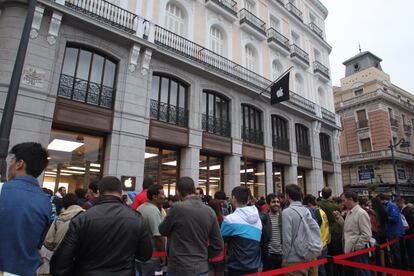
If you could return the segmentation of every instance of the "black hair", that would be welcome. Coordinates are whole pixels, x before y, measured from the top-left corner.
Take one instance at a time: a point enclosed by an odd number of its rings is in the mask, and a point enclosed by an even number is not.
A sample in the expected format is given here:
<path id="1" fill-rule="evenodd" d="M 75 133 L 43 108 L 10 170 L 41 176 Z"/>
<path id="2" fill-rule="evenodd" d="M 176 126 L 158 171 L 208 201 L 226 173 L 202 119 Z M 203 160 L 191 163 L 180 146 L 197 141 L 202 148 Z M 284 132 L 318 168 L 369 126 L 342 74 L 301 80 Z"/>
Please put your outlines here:
<path id="1" fill-rule="evenodd" d="M 308 206 L 310 204 L 314 206 L 318 205 L 316 204 L 316 200 L 315 196 L 311 195 L 312 194 L 308 194 L 304 196 L 302 203 L 303 205 Z"/>
<path id="2" fill-rule="evenodd" d="M 384 206 L 381 202 L 380 198 L 378 196 L 376 197 L 371 199 L 372 209 L 376 212 L 377 216 L 378 219 L 379 217 L 380 225 L 382 226 L 386 225 L 388 221 L 388 215 L 386 210 Z"/>
<path id="3" fill-rule="evenodd" d="M 321 192 L 323 200 L 324 199 L 328 199 L 332 194 L 332 189 L 329 187 L 324 187 Z"/>
<path id="4" fill-rule="evenodd" d="M 27 174 L 32 176 L 36 178 L 41 174 L 48 164 L 48 154 L 46 150 L 40 143 L 30 142 L 22 143 L 13 146 L 9 153 L 14 155 L 17 161 L 23 160 L 25 162 L 26 166 L 25 170 Z"/>
<path id="5" fill-rule="evenodd" d="M 276 194 L 272 193 L 271 193 L 267 195 L 266 198 L 266 203 L 270 205 L 270 203 L 274 198 L 278 198 Z"/>
<path id="6" fill-rule="evenodd" d="M 295 184 L 288 184 L 285 188 L 286 193 L 289 197 L 291 200 L 296 201 L 301 201 L 303 195 L 301 190 L 299 186 Z"/>
<path id="7" fill-rule="evenodd" d="M 62 204 L 65 209 L 66 209 L 72 205 L 77 205 L 78 201 L 78 197 L 75 194 L 71 193 L 67 193 L 62 199 Z"/>
<path id="8" fill-rule="evenodd" d="M 93 180 L 93 182 L 92 180 L 88 186 L 88 188 L 92 190 L 94 194 L 95 192 L 95 195 L 98 191 L 98 182 L 97 180 Z"/>
<path id="9" fill-rule="evenodd" d="M 238 186 L 234 188 L 233 189 L 231 195 L 234 196 L 237 202 L 237 203 L 242 204 L 247 204 L 247 203 L 249 200 L 249 194 L 250 196 L 249 190 L 247 187 L 243 186 Z"/>
<path id="10" fill-rule="evenodd" d="M 82 188 L 79 188 L 75 190 L 75 194 L 77 195 L 78 199 L 82 199 L 86 197 L 85 196 L 87 192 L 87 190 Z"/>
<path id="11" fill-rule="evenodd" d="M 147 193 L 147 198 L 148 200 L 152 200 L 154 196 L 159 194 L 159 190 L 163 190 L 163 186 L 158 184 L 153 184 L 155 185 L 152 185 L 148 188 Z"/>
<path id="12" fill-rule="evenodd" d="M 226 200 L 226 195 L 224 191 L 218 191 L 214 194 L 214 198 L 220 200 Z"/>
<path id="13" fill-rule="evenodd" d="M 191 194 L 195 194 L 195 187 L 193 179 L 189 177 L 181 177 L 178 181 L 176 189 L 177 189 L 181 196 L 182 197 L 184 197 Z"/>
<path id="14" fill-rule="evenodd" d="M 200 195 L 204 195 L 204 191 L 201 187 L 197 187 L 196 190 L 200 191 Z"/>
<path id="15" fill-rule="evenodd" d="M 355 192 L 351 191 L 345 191 L 343 194 L 343 196 L 347 199 L 351 199 L 356 203 L 358 203 L 358 196 Z"/>
<path id="16" fill-rule="evenodd" d="M 144 178 L 142 186 L 143 189 L 147 189 L 154 184 L 152 179 L 147 177 L 145 178 Z"/>
<path id="17" fill-rule="evenodd" d="M 58 191 L 61 192 L 63 188 L 64 189 L 66 190 L 66 188 L 64 186 L 62 186 L 58 188 Z"/>
<path id="18" fill-rule="evenodd" d="M 107 177 L 103 177 L 98 183 L 98 189 L 100 193 L 100 194 L 104 194 L 108 192 L 115 192 L 121 194 L 122 194 L 122 184 L 120 180 L 116 177 L 112 176 L 105 176 Z"/>

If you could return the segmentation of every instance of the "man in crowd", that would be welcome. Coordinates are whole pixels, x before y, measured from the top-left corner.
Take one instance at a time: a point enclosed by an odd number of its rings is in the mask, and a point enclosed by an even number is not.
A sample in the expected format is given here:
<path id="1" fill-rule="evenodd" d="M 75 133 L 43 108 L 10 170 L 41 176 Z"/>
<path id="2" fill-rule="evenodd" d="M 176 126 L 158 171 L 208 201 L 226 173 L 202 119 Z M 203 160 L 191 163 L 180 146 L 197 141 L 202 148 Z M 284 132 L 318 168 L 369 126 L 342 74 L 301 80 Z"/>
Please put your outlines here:
<path id="1" fill-rule="evenodd" d="M 368 214 L 358 203 L 358 197 L 356 193 L 351 191 L 346 191 L 342 196 L 342 200 L 345 207 L 347 208 L 348 212 L 344 222 L 344 252 L 347 253 L 363 249 L 368 246 L 372 235 L 370 219 Z M 344 267 L 344 275 L 370 275 L 370 271 L 362 269 L 357 269 L 349 267 Z M 364 263 L 368 263 L 368 258 L 367 254 L 362 254 L 349 259 L 357 262 Z M 334 212 L 335 217 L 339 220 L 340 212 Z"/>
<path id="2" fill-rule="evenodd" d="M 55 195 L 56 196 L 60 198 L 63 198 L 66 194 L 67 193 L 66 188 L 62 186 L 63 187 L 59 187 L 58 190 Z"/>
<path id="3" fill-rule="evenodd" d="M 88 186 L 88 188 L 87 195 L 88 199 L 82 206 L 82 208 L 86 210 L 92 207 L 96 204 L 98 197 L 98 181 L 94 180 L 93 182 L 92 180 Z"/>
<path id="4" fill-rule="evenodd" d="M 408 207 L 403 198 L 399 197 L 396 202 L 398 206 L 405 218 L 407 222 L 409 227 L 405 230 L 405 234 L 413 234 L 414 232 L 414 208 L 412 208 Z M 412 238 L 410 239 L 405 240 L 407 256 L 408 260 L 409 269 L 414 272 L 414 238 Z"/>
<path id="5" fill-rule="evenodd" d="M 144 262 L 150 259 L 152 252 L 151 238 L 147 229 L 145 226 L 141 215 L 123 204 L 121 199 L 122 191 L 122 186 L 121 181 L 117 178 L 112 176 L 108 176 L 101 179 L 98 184 L 98 188 L 100 195 L 95 206 L 86 212 L 84 212 L 73 218 L 69 226 L 69 229 L 60 245 L 53 256 L 51 262 L 51 274 L 63 276 L 80 275 L 106 275 L 129 276 L 135 274 L 134 259 Z"/>
<path id="6" fill-rule="evenodd" d="M 263 225 L 261 243 L 262 251 L 263 271 L 271 270 L 276 269 L 281 267 L 283 254 L 282 249 L 282 226 L 281 207 L 279 198 L 275 194 L 271 193 L 266 197 L 266 201 L 269 206 L 269 212 L 265 214 L 261 215 L 262 225 Z"/>
<path id="7" fill-rule="evenodd" d="M 229 256 L 227 267 L 229 276 L 238 276 L 257 272 L 261 262 L 260 243 L 262 226 L 257 208 L 254 206 L 247 206 L 250 194 L 248 188 L 243 186 L 238 186 L 233 189 L 231 195 L 231 201 L 235 208 L 235 212 L 225 217 L 225 218 L 221 226 L 221 232 L 223 237 L 228 244 Z"/>
<path id="8" fill-rule="evenodd" d="M 138 194 L 135 197 L 131 206 L 131 207 L 133 210 L 137 210 L 138 207 L 143 204 L 147 201 L 147 191 L 150 186 L 153 185 L 153 182 L 151 178 L 144 178 L 142 186 L 143 190 Z"/>
<path id="9" fill-rule="evenodd" d="M 8 158 L 8 181 L 0 185 L 0 219 L 0 275 L 4 273 L 9 273 L 17 275 L 35 275 L 36 271 L 40 264 L 40 257 L 38 251 L 41 247 L 50 222 L 51 210 L 51 204 L 49 199 L 40 187 L 37 178 L 47 166 L 48 162 L 46 150 L 38 143 L 22 143 L 14 146 L 10 151 Z"/>
<path id="10" fill-rule="evenodd" d="M 153 246 L 154 251 L 165 251 L 165 239 L 160 233 L 158 229 L 162 221 L 161 213 L 159 207 L 162 206 L 164 199 L 164 191 L 162 186 L 157 184 L 150 186 L 147 190 L 147 202 L 139 206 L 137 210 L 141 213 L 145 224 L 150 232 L 152 239 L 151 241 Z M 155 257 L 145 263 L 137 262 L 138 272 L 141 268 L 142 276 L 153 276 L 156 272 L 161 270 L 161 266 L 164 265 L 164 258 Z"/>
<path id="11" fill-rule="evenodd" d="M 223 248 L 223 243 L 215 213 L 211 208 L 205 205 L 195 193 L 194 181 L 189 177 L 183 177 L 178 180 L 176 188 L 177 196 L 183 201 L 174 203 L 170 208 L 166 217 L 159 227 L 159 231 L 162 236 L 167 236 L 169 245 L 168 272 L 168 276 L 204 276 L 208 275 L 208 259 L 219 254 Z"/>

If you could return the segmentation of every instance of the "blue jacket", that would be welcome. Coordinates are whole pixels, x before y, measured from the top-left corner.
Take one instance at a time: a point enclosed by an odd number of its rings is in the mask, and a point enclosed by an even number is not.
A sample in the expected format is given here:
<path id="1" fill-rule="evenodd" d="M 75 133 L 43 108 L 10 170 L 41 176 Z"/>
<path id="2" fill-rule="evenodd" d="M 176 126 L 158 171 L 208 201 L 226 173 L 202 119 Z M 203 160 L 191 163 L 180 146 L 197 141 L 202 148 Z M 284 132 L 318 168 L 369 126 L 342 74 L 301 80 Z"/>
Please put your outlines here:
<path id="1" fill-rule="evenodd" d="M 23 276 L 31 276 L 35 275 L 40 262 L 38 251 L 41 247 L 50 222 L 51 206 L 50 199 L 46 196 L 35 178 L 31 176 L 22 176 L 11 180 L 4 183 L 1 191 L 0 200 L 0 271 L 7 272 Z"/>
<path id="2" fill-rule="evenodd" d="M 404 233 L 404 228 L 403 226 L 399 208 L 396 204 L 390 201 L 389 200 L 386 204 L 386 210 L 388 215 L 387 232 L 387 236 L 388 238 L 392 238 L 398 236 L 402 236 Z"/>
<path id="3" fill-rule="evenodd" d="M 234 270 L 243 271 L 251 271 L 259 268 L 261 261 L 261 253 L 260 244 L 262 228 L 262 225 L 257 208 L 254 205 L 241 208 L 237 208 L 233 214 L 226 216 L 221 226 L 221 232 L 224 239 L 228 243 L 229 257 L 227 267 Z"/>

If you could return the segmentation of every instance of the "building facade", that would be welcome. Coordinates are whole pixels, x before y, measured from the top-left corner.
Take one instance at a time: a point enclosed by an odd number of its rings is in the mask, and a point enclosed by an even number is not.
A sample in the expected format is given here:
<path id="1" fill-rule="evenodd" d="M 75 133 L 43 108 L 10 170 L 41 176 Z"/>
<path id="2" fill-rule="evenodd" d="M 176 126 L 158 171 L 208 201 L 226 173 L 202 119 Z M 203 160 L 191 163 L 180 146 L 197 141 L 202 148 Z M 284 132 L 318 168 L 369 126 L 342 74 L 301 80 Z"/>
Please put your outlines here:
<path id="1" fill-rule="evenodd" d="M 412 133 L 414 122 L 414 95 L 413 95 L 391 83 L 390 76 L 382 71 L 380 58 L 369 52 L 363 52 L 342 63 L 346 66 L 346 75 L 341 81 L 341 87 L 334 87 L 335 109 L 342 118 L 343 130 L 340 137 L 343 180 L 344 188 L 356 189 L 361 194 L 367 195 L 371 192 L 383 192 L 391 194 L 398 193 L 406 197 L 414 197 L 414 139 Z M 396 191 L 396 181 L 399 186 Z"/>
<path id="2" fill-rule="evenodd" d="M 234 186 L 247 185 L 256 197 L 283 190 L 284 185 L 291 183 L 299 184 L 305 192 L 316 194 L 325 186 L 331 186 L 336 193 L 342 192 L 339 140 L 340 118 L 333 113 L 334 106 L 328 65 L 331 48 L 325 39 L 324 20 L 328 14 L 326 9 L 318 0 L 294 1 L 170 0 L 121 0 L 108 2 L 101 0 L 38 0 L 11 134 L 11 144 L 31 140 L 38 141 L 49 147 L 50 163 L 43 177 L 43 185 L 49 187 L 68 186 L 70 191 L 104 175 L 114 175 L 122 178 L 126 189 L 140 190 L 142 179 L 147 176 L 164 185 L 167 194 L 174 194 L 177 177 L 189 176 L 210 195 L 219 189 L 229 193 Z M 0 90 L 3 105 L 26 12 L 24 1 L 0 0 L 1 71 Z M 270 106 L 269 84 L 292 65 L 290 101 Z"/>

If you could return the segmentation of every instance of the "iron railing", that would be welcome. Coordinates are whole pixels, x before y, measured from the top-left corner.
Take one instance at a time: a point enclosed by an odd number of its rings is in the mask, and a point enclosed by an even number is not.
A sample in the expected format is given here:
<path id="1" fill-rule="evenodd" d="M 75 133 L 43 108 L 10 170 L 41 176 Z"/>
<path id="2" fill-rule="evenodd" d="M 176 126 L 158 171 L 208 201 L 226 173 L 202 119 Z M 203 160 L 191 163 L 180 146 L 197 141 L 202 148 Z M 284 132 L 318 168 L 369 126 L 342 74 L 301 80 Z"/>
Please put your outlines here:
<path id="1" fill-rule="evenodd" d="M 243 141 L 258 144 L 263 144 L 263 131 L 244 127 L 243 129 L 242 127 L 242 137 Z"/>
<path id="2" fill-rule="evenodd" d="M 231 137 L 231 123 L 227 120 L 225 120 L 211 116 L 207 116 L 206 114 L 202 114 L 202 129 L 207 132 L 227 137 Z"/>
<path id="3" fill-rule="evenodd" d="M 319 73 L 321 74 L 328 79 L 330 79 L 329 73 L 329 69 L 321 63 L 318 61 L 314 61 L 313 65 L 314 73 Z"/>
<path id="4" fill-rule="evenodd" d="M 409 125 L 404 124 L 404 131 L 408 133 L 412 133 L 411 132 L 412 127 Z"/>
<path id="5" fill-rule="evenodd" d="M 289 2 L 288 2 L 287 6 L 286 6 L 289 11 L 297 18 L 301 21 L 303 21 L 302 11 L 299 10 L 293 3 Z"/>
<path id="6" fill-rule="evenodd" d="M 289 51 L 289 39 L 284 36 L 279 32 L 273 28 L 269 28 L 267 31 L 268 42 L 272 42 L 272 41 L 276 43 L 282 47 Z"/>
<path id="7" fill-rule="evenodd" d="M 391 126 L 396 127 L 398 127 L 398 120 L 394 118 L 390 118 L 390 122 Z"/>
<path id="8" fill-rule="evenodd" d="M 321 38 L 323 39 L 323 30 L 318 27 L 314 22 L 311 22 L 309 25 L 310 29 L 315 33 Z"/>
<path id="9" fill-rule="evenodd" d="M 297 57 L 307 64 L 309 65 L 309 56 L 307 52 L 306 52 L 298 46 L 296 44 L 292 44 L 291 47 L 291 57 L 297 56 L 295 57 Z"/>
<path id="10" fill-rule="evenodd" d="M 322 118 L 326 120 L 332 122 L 330 123 L 336 124 L 336 122 L 335 113 L 333 113 L 326 109 L 322 107 L 321 108 Z"/>
<path id="11" fill-rule="evenodd" d="M 272 145 L 276 148 L 281 150 L 288 151 L 289 151 L 289 139 L 285 137 L 277 136 L 273 135 Z"/>
<path id="12" fill-rule="evenodd" d="M 332 162 L 332 153 L 329 151 L 321 151 L 321 156 L 322 160 Z"/>
<path id="13" fill-rule="evenodd" d="M 150 110 L 150 117 L 157 120 L 185 127 L 187 127 L 188 119 L 188 112 L 186 109 L 173 105 L 166 103 L 161 102 L 151 99 Z"/>
<path id="14" fill-rule="evenodd" d="M 284 7 L 285 5 L 284 0 L 276 0 L 277 4 L 278 3 Z"/>
<path id="15" fill-rule="evenodd" d="M 137 15 L 119 7 L 107 1 L 103 0 L 66 0 L 65 5 L 71 8 L 93 17 L 100 21 L 106 23 L 130 33 L 135 33 L 136 27 Z"/>
<path id="16" fill-rule="evenodd" d="M 368 127 L 368 120 L 359 120 L 357 123 L 358 128 L 364 128 Z"/>
<path id="17" fill-rule="evenodd" d="M 291 91 L 290 92 L 290 102 L 307 111 L 313 114 L 315 114 L 315 103 Z M 332 115 L 334 116 L 333 112 Z"/>
<path id="18" fill-rule="evenodd" d="M 61 74 L 60 79 L 58 91 L 58 96 L 64 98 L 71 99 L 71 100 L 85 103 L 102 107 L 109 108 L 113 108 L 113 101 L 115 92 L 113 88 L 100 84 L 77 78 L 65 74 Z"/>
<path id="19" fill-rule="evenodd" d="M 246 9 L 244 8 L 239 11 L 240 24 L 245 23 L 249 24 L 252 27 L 265 35 L 266 33 L 266 23 L 249 11 Z"/>
<path id="20" fill-rule="evenodd" d="M 311 149 L 310 145 L 306 144 L 297 144 L 297 153 L 298 153 L 302 155 L 309 156 L 311 155 Z"/>
<path id="21" fill-rule="evenodd" d="M 225 10 L 231 13 L 236 16 L 237 16 L 237 2 L 236 2 L 233 0 L 205 0 L 206 2 L 210 1 L 215 3 L 221 7 Z"/>

